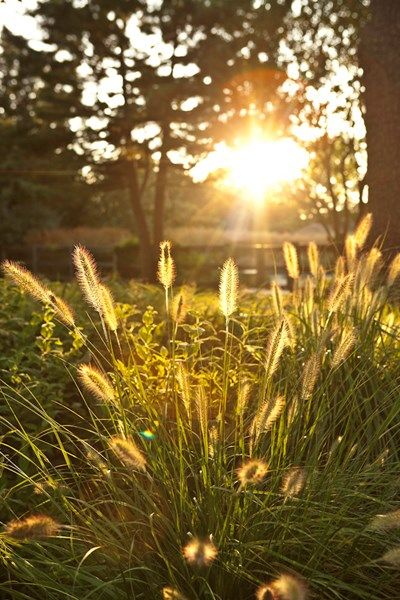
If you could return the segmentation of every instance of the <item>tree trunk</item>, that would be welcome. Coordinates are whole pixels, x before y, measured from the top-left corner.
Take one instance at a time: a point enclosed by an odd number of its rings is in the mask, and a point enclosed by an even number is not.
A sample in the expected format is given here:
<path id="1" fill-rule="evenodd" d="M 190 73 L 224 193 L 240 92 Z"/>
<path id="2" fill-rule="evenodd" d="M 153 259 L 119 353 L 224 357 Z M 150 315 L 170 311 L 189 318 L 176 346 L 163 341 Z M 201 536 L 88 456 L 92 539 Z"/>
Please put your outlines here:
<path id="1" fill-rule="evenodd" d="M 371 0 L 371 18 L 362 33 L 360 52 L 360 62 L 364 72 L 365 98 L 366 112 L 365 119 L 367 132 L 368 166 L 367 182 L 369 187 L 369 210 L 373 213 L 374 225 L 371 235 L 371 243 L 379 237 L 382 244 L 389 256 L 400 249 L 400 0 Z"/>
<path id="2" fill-rule="evenodd" d="M 155 246 L 157 249 L 164 236 L 164 221 L 165 203 L 167 184 L 167 178 L 169 162 L 167 154 L 169 146 L 169 125 L 165 125 L 163 133 L 163 140 L 161 149 L 161 153 L 155 187 L 154 208 L 154 215 L 153 219 L 154 229 L 154 233 L 153 237 Z"/>
<path id="3" fill-rule="evenodd" d="M 149 282 L 154 282 L 156 277 L 155 269 L 156 267 L 156 257 L 154 251 L 154 247 L 151 241 L 149 230 L 142 204 L 140 191 L 135 163 L 131 161 L 127 161 L 127 176 L 129 187 L 129 196 L 131 205 L 137 225 L 137 232 L 139 240 L 142 279 Z"/>

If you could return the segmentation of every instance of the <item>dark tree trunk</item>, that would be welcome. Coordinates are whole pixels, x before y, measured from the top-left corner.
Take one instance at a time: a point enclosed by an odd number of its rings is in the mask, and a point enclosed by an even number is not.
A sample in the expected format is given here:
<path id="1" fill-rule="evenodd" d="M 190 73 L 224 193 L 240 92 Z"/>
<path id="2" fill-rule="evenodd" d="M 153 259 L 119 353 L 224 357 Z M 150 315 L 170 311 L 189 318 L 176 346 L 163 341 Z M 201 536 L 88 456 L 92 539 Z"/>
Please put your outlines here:
<path id="1" fill-rule="evenodd" d="M 374 225 L 371 235 L 371 242 L 379 237 L 389 255 L 400 249 L 400 0 L 371 0 L 371 17 L 363 32 L 360 50 L 360 62 L 364 72 L 365 98 L 366 112 L 365 119 L 367 132 L 368 164 L 367 182 L 369 187 L 369 210 L 373 213 Z"/>
<path id="2" fill-rule="evenodd" d="M 135 162 L 127 161 L 127 176 L 129 187 L 129 196 L 132 209 L 137 226 L 137 232 L 139 240 L 142 278 L 146 281 L 151 282 L 155 281 L 156 275 L 155 271 L 156 263 L 156 258 L 153 245 L 150 236 L 149 229 L 141 201 L 141 196 Z"/>
<path id="3" fill-rule="evenodd" d="M 169 163 L 167 153 L 169 146 L 169 126 L 165 126 L 163 133 L 163 141 L 161 149 L 161 153 L 155 188 L 154 207 L 154 218 L 153 222 L 154 226 L 154 233 L 153 237 L 155 246 L 157 249 L 164 236 L 164 222 L 165 204 L 167 184 L 167 179 Z"/>

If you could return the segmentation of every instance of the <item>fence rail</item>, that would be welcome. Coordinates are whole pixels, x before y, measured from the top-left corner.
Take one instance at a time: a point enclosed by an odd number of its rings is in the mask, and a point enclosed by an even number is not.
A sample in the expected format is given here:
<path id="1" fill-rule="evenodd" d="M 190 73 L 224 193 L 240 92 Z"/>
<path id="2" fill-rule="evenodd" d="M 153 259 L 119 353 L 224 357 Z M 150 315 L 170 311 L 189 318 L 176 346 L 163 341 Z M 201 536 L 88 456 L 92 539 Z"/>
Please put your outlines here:
<path id="1" fill-rule="evenodd" d="M 193 246 L 174 246 L 174 252 L 178 273 L 178 281 L 193 281 L 200 285 L 215 285 L 218 280 L 218 269 L 229 255 L 237 262 L 242 282 L 250 286 L 262 286 L 276 277 L 283 286 L 288 284 L 285 272 L 284 258 L 281 246 L 268 244 L 236 245 L 229 244 L 222 246 L 201 245 Z M 67 280 L 72 278 L 74 271 L 71 258 L 72 247 L 60 247 L 54 248 L 38 245 L 0 248 L 0 258 L 16 260 L 34 272 L 51 279 Z M 96 260 L 102 273 L 106 276 L 117 275 L 125 279 L 140 278 L 140 269 L 139 250 L 135 247 L 124 247 L 98 246 L 89 248 Z M 332 245 L 320 246 L 321 263 L 327 268 L 331 268 L 338 252 Z M 307 255 L 307 244 L 295 244 L 298 253 L 300 266 L 303 272 L 308 272 Z"/>

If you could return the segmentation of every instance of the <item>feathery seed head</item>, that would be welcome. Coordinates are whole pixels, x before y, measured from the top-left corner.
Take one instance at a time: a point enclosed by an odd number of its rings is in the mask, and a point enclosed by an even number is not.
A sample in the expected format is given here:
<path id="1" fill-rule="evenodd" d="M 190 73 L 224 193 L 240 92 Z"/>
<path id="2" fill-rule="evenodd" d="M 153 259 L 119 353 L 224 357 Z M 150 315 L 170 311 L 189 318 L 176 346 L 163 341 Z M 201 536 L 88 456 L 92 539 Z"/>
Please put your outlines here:
<path id="1" fill-rule="evenodd" d="M 114 453 L 125 466 L 140 471 L 146 471 L 146 460 L 133 440 L 121 438 L 121 437 L 116 436 L 110 439 L 110 446 Z"/>
<path id="2" fill-rule="evenodd" d="M 304 582 L 299 578 L 289 574 L 285 574 L 276 579 L 271 582 L 259 587 L 256 593 L 256 600 L 306 600 L 307 594 L 307 588 Z"/>
<path id="3" fill-rule="evenodd" d="M 81 364 L 78 368 L 78 374 L 80 379 L 83 384 L 95 397 L 101 401 L 109 402 L 113 403 L 115 400 L 115 395 L 114 390 L 110 381 L 98 368 L 88 364 Z"/>
<path id="4" fill-rule="evenodd" d="M 357 257 L 358 245 L 357 247 L 356 239 L 354 235 L 348 235 L 345 242 L 345 251 L 348 271 L 352 271 L 355 265 Z"/>
<path id="5" fill-rule="evenodd" d="M 306 475 L 304 469 L 300 467 L 292 467 L 286 474 L 283 480 L 282 487 L 282 492 L 285 497 L 294 497 L 299 495 L 303 489 L 305 485 L 306 481 Z"/>
<path id="6" fill-rule="evenodd" d="M 372 213 L 367 213 L 360 222 L 354 234 L 355 243 L 358 249 L 362 249 L 365 244 L 372 227 L 373 221 Z"/>
<path id="7" fill-rule="evenodd" d="M 115 332 L 118 328 L 118 321 L 115 310 L 114 301 L 110 290 L 104 285 L 100 283 L 99 288 L 99 303 L 100 313 L 103 318 L 105 323 L 111 332 Z"/>
<path id="8" fill-rule="evenodd" d="M 175 295 L 172 303 L 171 310 L 171 317 L 175 323 L 180 324 L 184 322 L 186 318 L 188 310 L 188 305 L 189 297 L 191 294 L 187 287 L 182 287 L 177 295 Z"/>
<path id="9" fill-rule="evenodd" d="M 308 259 L 310 271 L 312 275 L 316 278 L 318 275 L 319 259 L 319 253 L 318 248 L 315 242 L 311 241 L 308 246 Z"/>
<path id="10" fill-rule="evenodd" d="M 335 275 L 334 277 L 335 281 L 341 280 L 344 278 L 345 274 L 345 259 L 343 256 L 339 256 L 336 261 L 335 268 Z"/>
<path id="11" fill-rule="evenodd" d="M 300 275 L 298 258 L 297 251 L 294 245 L 288 241 L 283 244 L 283 250 L 286 267 L 289 276 L 293 279 L 298 279 Z"/>
<path id="12" fill-rule="evenodd" d="M 265 366 L 268 377 L 271 377 L 275 372 L 278 366 L 282 354 L 284 350 L 289 344 L 289 339 L 288 324 L 286 319 L 283 319 L 277 323 L 268 340 L 266 355 Z"/>
<path id="13" fill-rule="evenodd" d="M 74 247 L 73 256 L 73 260 L 76 270 L 76 277 L 86 300 L 96 310 L 101 314 L 101 285 L 96 263 L 93 256 L 87 249 L 80 245 Z"/>
<path id="14" fill-rule="evenodd" d="M 173 259 L 171 255 L 171 241 L 164 241 L 160 243 L 160 255 L 158 265 L 158 280 L 164 287 L 167 291 L 171 287 L 175 279 L 175 264 Z"/>
<path id="15" fill-rule="evenodd" d="M 21 519 L 17 519 L 10 522 L 6 525 L 5 531 L 6 535 L 20 540 L 37 539 L 55 536 L 61 528 L 61 525 L 50 516 L 42 515 L 33 515 Z"/>
<path id="16" fill-rule="evenodd" d="M 116 436 L 110 440 L 110 446 L 111 448 L 119 459 L 125 466 L 142 471 L 146 471 L 146 460 L 132 439 L 126 439 Z"/>
<path id="17" fill-rule="evenodd" d="M 189 378 L 188 374 L 186 369 L 182 363 L 178 363 L 176 376 L 179 387 L 179 389 L 186 412 L 189 419 L 191 418 L 191 398 Z"/>
<path id="18" fill-rule="evenodd" d="M 355 329 L 351 328 L 346 328 L 343 333 L 340 341 L 337 347 L 334 352 L 332 359 L 332 368 L 335 368 L 344 361 L 346 360 L 353 348 L 356 342 L 356 333 Z"/>
<path id="19" fill-rule="evenodd" d="M 310 398 L 314 390 L 320 369 L 321 365 L 321 359 L 319 353 L 314 353 L 308 360 L 305 365 L 302 380 L 302 388 L 301 395 L 302 399 L 306 399 Z"/>
<path id="20" fill-rule="evenodd" d="M 255 443 L 260 438 L 261 433 L 269 431 L 280 416 L 285 405 L 285 398 L 282 396 L 275 396 L 277 397 L 272 397 L 268 400 L 264 401 L 254 418 L 251 428 Z"/>
<path id="21" fill-rule="evenodd" d="M 339 310 L 343 305 L 349 296 L 354 279 L 353 272 L 341 278 L 337 279 L 334 287 L 332 290 L 328 299 L 328 310 L 331 312 L 335 312 Z"/>
<path id="22" fill-rule="evenodd" d="M 382 556 L 382 560 L 385 562 L 390 564 L 396 567 L 400 567 L 400 546 L 393 548 L 389 550 Z"/>
<path id="23" fill-rule="evenodd" d="M 396 510 L 382 515 L 378 515 L 374 518 L 370 524 L 369 528 L 375 531 L 390 531 L 390 530 L 400 528 L 400 510 Z"/>
<path id="24" fill-rule="evenodd" d="M 400 274 L 400 251 L 393 259 L 390 265 L 387 278 L 387 283 L 390 287 L 391 286 L 393 285 Z"/>
<path id="25" fill-rule="evenodd" d="M 6 277 L 12 280 L 23 292 L 28 294 L 45 304 L 49 302 L 51 293 L 49 289 L 45 287 L 43 283 L 27 269 L 13 261 L 5 260 L 2 264 L 3 271 Z"/>
<path id="26" fill-rule="evenodd" d="M 224 263 L 221 272 L 220 277 L 219 290 L 220 310 L 227 320 L 237 308 L 238 286 L 238 269 L 236 263 L 232 258 L 228 258 Z"/>
<path id="27" fill-rule="evenodd" d="M 74 327 L 75 323 L 74 314 L 70 306 L 61 298 L 50 293 L 50 303 L 59 319 L 64 322 L 67 326 Z"/>
<path id="28" fill-rule="evenodd" d="M 162 591 L 163 600 L 187 600 L 186 597 L 177 590 L 175 588 L 169 587 L 164 587 Z"/>
<path id="29" fill-rule="evenodd" d="M 240 482 L 240 487 L 242 488 L 249 484 L 255 484 L 259 483 L 263 480 L 269 469 L 268 464 L 261 460 L 254 459 L 256 460 L 251 460 L 243 464 L 237 471 L 238 478 Z"/>
<path id="30" fill-rule="evenodd" d="M 191 565 L 200 568 L 210 566 L 217 556 L 218 551 L 215 545 L 210 541 L 203 541 L 197 538 L 194 538 L 187 543 L 182 549 L 182 553 L 187 562 Z"/>
<path id="31" fill-rule="evenodd" d="M 271 288 L 271 294 L 273 310 L 278 317 L 282 317 L 283 311 L 283 298 L 281 289 L 277 283 L 273 281 Z"/>
<path id="32" fill-rule="evenodd" d="M 238 392 L 237 402 L 236 407 L 236 411 L 238 415 L 243 416 L 249 401 L 250 396 L 251 386 L 249 382 L 245 382 L 240 385 Z"/>

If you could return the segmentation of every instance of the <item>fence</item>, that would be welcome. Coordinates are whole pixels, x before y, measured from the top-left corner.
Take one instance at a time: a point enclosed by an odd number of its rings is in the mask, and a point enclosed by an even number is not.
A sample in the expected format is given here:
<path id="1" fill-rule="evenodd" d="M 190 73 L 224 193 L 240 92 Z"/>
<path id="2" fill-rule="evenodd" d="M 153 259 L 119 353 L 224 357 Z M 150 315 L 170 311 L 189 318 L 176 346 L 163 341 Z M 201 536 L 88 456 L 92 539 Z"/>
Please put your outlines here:
<path id="1" fill-rule="evenodd" d="M 233 256 L 238 266 L 242 283 L 251 287 L 259 287 L 267 284 L 273 279 L 277 279 L 284 287 L 287 283 L 282 246 L 264 244 L 244 245 L 220 245 L 218 246 L 205 245 L 199 246 L 174 246 L 174 257 L 177 265 L 178 283 L 195 281 L 200 286 L 215 286 L 218 281 L 219 268 L 228 256 Z M 71 257 L 72 247 L 61 247 L 53 248 L 46 246 L 35 245 L 1 248 L 1 258 L 16 260 L 34 272 L 54 280 L 70 280 L 74 273 Z M 126 279 L 140 278 L 139 248 L 130 246 L 116 248 L 109 246 L 89 248 L 98 263 L 101 273 L 106 276 L 119 276 Z M 330 245 L 320 247 L 321 261 L 326 268 L 332 267 L 337 251 Z M 301 270 L 307 273 L 307 244 L 296 244 Z"/>

